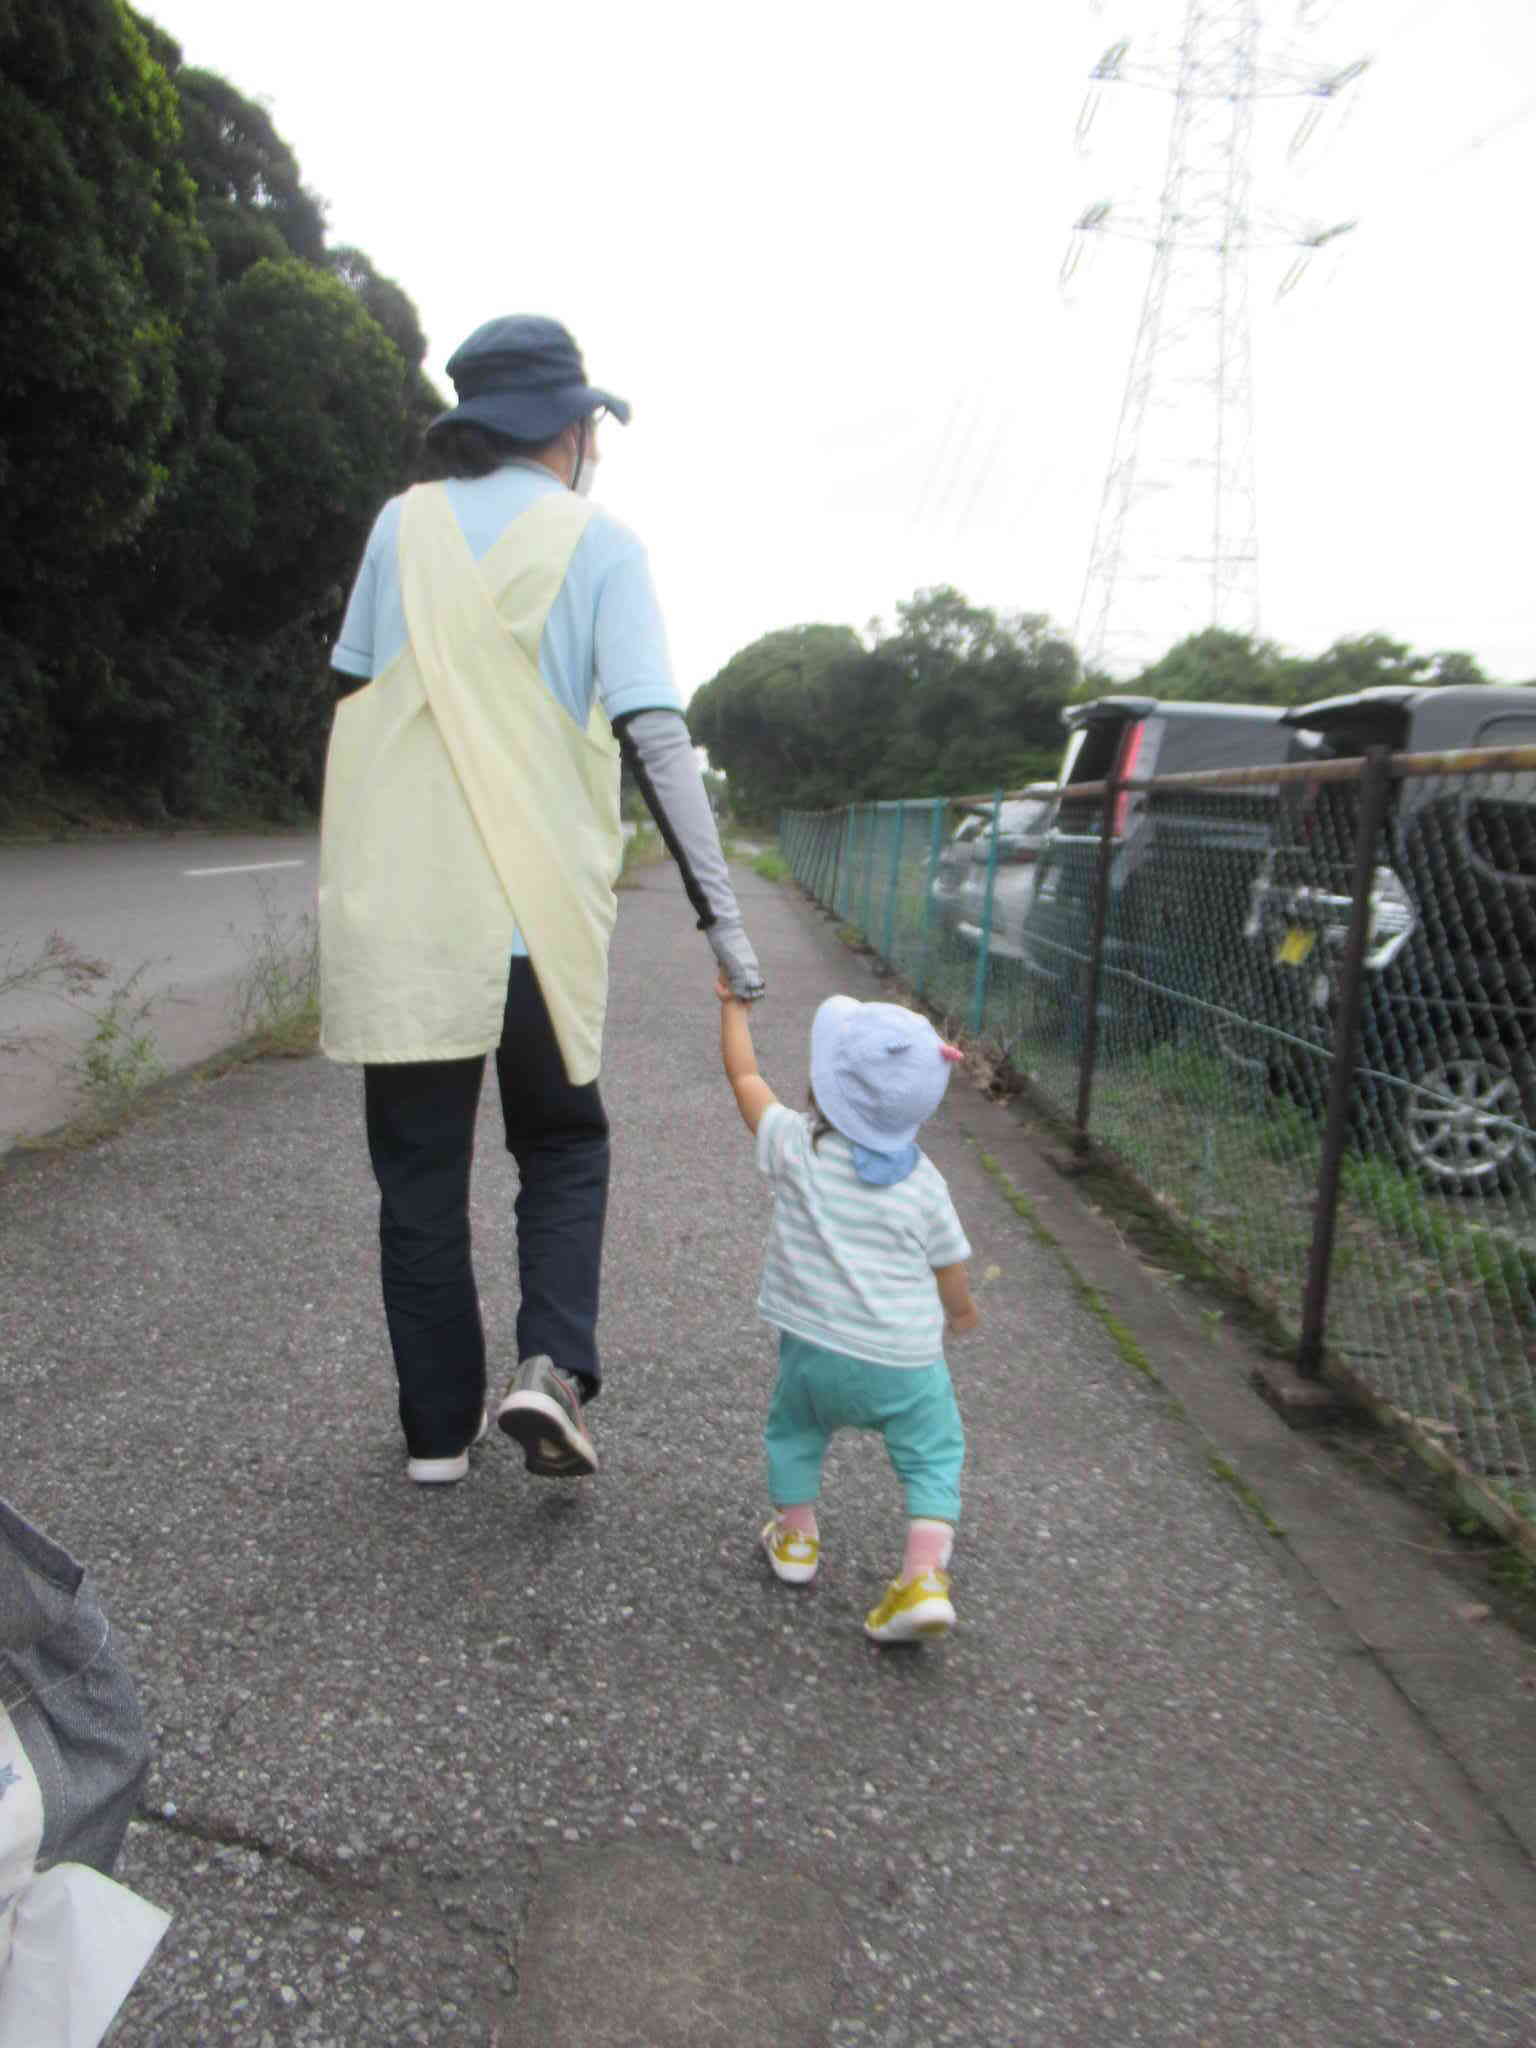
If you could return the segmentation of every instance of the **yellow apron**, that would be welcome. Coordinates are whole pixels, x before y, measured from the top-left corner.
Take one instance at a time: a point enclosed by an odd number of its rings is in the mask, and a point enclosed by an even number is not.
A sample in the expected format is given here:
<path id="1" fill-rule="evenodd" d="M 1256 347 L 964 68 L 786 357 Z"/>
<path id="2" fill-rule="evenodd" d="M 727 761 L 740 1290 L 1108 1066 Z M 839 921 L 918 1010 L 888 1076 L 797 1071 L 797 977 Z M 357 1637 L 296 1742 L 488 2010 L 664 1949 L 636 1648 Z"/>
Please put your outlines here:
<path id="1" fill-rule="evenodd" d="M 394 1063 L 471 1057 L 495 1048 L 501 1035 L 509 955 L 516 932 L 522 933 L 571 1082 L 580 1086 L 598 1076 L 606 999 L 608 943 L 617 910 L 613 887 L 621 862 L 618 747 L 598 704 L 583 731 L 541 678 L 537 663 L 544 623 L 593 508 L 570 492 L 549 492 L 518 517 L 479 563 L 474 560 L 441 484 L 408 491 L 402 509 L 398 555 L 408 643 L 386 671 L 337 707 L 328 753 L 322 816 L 319 898 L 323 1051 L 340 1062 Z"/>

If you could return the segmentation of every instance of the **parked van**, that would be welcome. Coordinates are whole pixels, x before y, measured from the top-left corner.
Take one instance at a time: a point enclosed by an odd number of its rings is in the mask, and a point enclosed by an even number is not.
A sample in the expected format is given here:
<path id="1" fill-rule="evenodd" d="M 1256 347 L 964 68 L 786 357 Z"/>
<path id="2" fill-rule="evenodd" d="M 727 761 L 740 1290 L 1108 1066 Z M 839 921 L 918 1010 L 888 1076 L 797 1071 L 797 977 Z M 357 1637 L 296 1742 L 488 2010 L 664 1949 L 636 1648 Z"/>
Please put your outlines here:
<path id="1" fill-rule="evenodd" d="M 1361 1049 L 1373 1120 L 1427 1185 L 1449 1194 L 1487 1193 L 1536 1178 L 1536 771 L 1394 779 L 1372 888 Z M 1331 1051 L 1342 954 L 1353 907 L 1354 844 L 1361 784 L 1354 781 L 1297 787 L 1278 807 L 1275 844 L 1255 881 L 1245 930 L 1250 950 L 1248 1004 L 1267 1032 L 1237 1036 L 1232 1049 L 1262 1058 L 1317 1097 L 1325 1063 L 1295 1052 L 1295 1041 Z M 1324 758 L 1354 758 L 1376 745 L 1414 754 L 1536 745 L 1536 687 L 1488 686 L 1380 687 L 1293 708 L 1284 723 L 1311 735 Z"/>
<path id="2" fill-rule="evenodd" d="M 933 906 L 939 927 L 972 948 L 979 946 L 985 922 L 990 954 L 1018 958 L 1023 918 L 1033 891 L 1035 868 L 1054 805 L 1054 784 L 1033 784 L 1016 796 L 1002 800 L 995 819 L 991 809 L 968 812 L 941 853 L 932 889 Z M 992 874 L 990 916 L 988 920 L 988 874 Z"/>
<path id="3" fill-rule="evenodd" d="M 1217 1000 L 1240 961 L 1252 886 L 1269 847 L 1277 793 L 1272 783 L 1225 788 L 1121 793 L 1114 806 L 1100 1020 L 1142 1042 L 1168 1036 L 1176 1025 L 1181 996 Z M 1063 709 L 1068 732 L 1054 817 L 1036 863 L 1034 887 L 1022 920 L 1019 955 L 1034 992 L 1069 1025 L 1080 1024 L 1089 968 L 1094 888 L 1099 861 L 1103 798 L 1074 796 L 1075 787 L 1108 779 L 1158 777 L 1200 770 L 1279 765 L 1317 749 L 1317 738 L 1283 723 L 1281 708 L 1111 695 Z"/>

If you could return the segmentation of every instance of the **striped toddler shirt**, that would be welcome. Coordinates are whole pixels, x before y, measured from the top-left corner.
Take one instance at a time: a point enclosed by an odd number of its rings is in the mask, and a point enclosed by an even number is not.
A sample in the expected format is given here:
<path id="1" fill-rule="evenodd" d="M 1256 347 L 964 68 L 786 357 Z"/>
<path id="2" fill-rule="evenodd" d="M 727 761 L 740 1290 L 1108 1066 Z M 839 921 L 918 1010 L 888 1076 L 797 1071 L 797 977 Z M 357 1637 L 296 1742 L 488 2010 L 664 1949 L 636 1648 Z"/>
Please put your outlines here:
<path id="1" fill-rule="evenodd" d="M 890 1186 L 872 1186 L 857 1177 L 848 1140 L 831 1131 L 812 1147 L 812 1118 L 775 1102 L 758 1123 L 756 1162 L 773 1187 L 774 1215 L 758 1301 L 759 1312 L 769 1324 L 812 1343 L 882 1366 L 925 1368 L 943 1356 L 943 1313 L 932 1270 L 970 1258 L 971 1251 L 942 1175 L 923 1154 L 908 1177 Z"/>

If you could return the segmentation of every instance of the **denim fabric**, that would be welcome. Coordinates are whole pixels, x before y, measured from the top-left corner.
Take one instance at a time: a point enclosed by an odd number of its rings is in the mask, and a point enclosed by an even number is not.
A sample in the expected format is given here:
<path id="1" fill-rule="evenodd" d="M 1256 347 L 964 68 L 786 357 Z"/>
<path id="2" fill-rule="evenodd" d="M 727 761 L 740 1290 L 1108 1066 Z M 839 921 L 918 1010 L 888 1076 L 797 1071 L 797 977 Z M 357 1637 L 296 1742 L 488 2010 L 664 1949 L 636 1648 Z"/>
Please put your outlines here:
<path id="1" fill-rule="evenodd" d="M 38 1780 L 43 1800 L 43 1834 L 36 1867 L 40 1873 L 58 1862 L 84 1863 L 110 1876 L 149 1765 L 150 1747 L 131 1681 L 112 1650 L 109 1629 L 83 1567 L 4 1502 L 0 1500 L 0 1696 Z"/>
<path id="2" fill-rule="evenodd" d="M 782 1332 L 779 1347 L 779 1373 L 765 1429 L 771 1501 L 779 1508 L 815 1501 L 820 1495 L 822 1463 L 831 1434 L 842 1427 L 877 1431 L 882 1435 L 890 1462 L 903 1486 L 908 1515 L 957 1523 L 960 1509 L 959 1479 L 965 1450 L 964 1433 L 947 1366 L 942 1359 L 922 1368 L 887 1367 L 855 1359 Z"/>
<path id="3" fill-rule="evenodd" d="M 475 1120 L 483 1076 L 484 1058 L 365 1067 L 365 1102 L 370 1155 L 379 1187 L 382 1292 L 399 1384 L 401 1420 L 410 1456 L 428 1458 L 457 1455 L 476 1434 L 486 1396 L 486 1350 L 472 1260 L 468 1203 Z M 517 1359 L 543 1354 L 582 1380 L 589 1400 L 602 1383 L 596 1329 L 609 1167 L 609 1126 L 596 1084 L 570 1085 L 531 963 L 519 956 L 510 963 L 502 1039 L 495 1056 L 507 1144 L 520 1172 L 515 1208 L 521 1297 L 517 1323 Z"/>

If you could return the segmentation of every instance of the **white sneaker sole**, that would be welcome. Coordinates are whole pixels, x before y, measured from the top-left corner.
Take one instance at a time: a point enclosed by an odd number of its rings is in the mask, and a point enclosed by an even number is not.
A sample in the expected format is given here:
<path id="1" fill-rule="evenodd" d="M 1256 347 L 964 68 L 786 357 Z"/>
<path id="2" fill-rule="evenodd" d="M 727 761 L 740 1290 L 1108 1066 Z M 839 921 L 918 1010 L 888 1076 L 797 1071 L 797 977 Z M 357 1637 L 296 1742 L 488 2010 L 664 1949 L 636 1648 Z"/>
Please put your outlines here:
<path id="1" fill-rule="evenodd" d="M 465 1452 L 453 1457 L 436 1459 L 409 1459 L 406 1468 L 408 1479 L 419 1485 L 438 1485 L 454 1483 L 463 1480 L 469 1473 L 469 1455 Z"/>
<path id="2" fill-rule="evenodd" d="M 409 1458 L 406 1469 L 408 1479 L 417 1485 L 439 1485 L 455 1483 L 467 1477 L 469 1470 L 468 1449 L 451 1457 L 431 1459 Z M 489 1411 L 485 1410 L 472 1444 L 477 1446 L 488 1434 L 490 1423 Z"/>
<path id="3" fill-rule="evenodd" d="M 529 1389 L 508 1395 L 497 1413 L 497 1423 L 501 1430 L 520 1444 L 526 1453 L 536 1454 L 541 1441 L 553 1441 L 574 1461 L 576 1468 L 567 1476 L 587 1476 L 598 1471 L 597 1455 L 588 1436 L 573 1433 L 568 1413 L 551 1397 Z"/>
<path id="4" fill-rule="evenodd" d="M 935 1640 L 949 1633 L 956 1623 L 954 1606 L 946 1599 L 935 1597 L 897 1615 L 877 1629 L 865 1622 L 865 1633 L 878 1643 L 897 1643 L 916 1640 Z"/>
<path id="5" fill-rule="evenodd" d="M 775 1556 L 772 1546 L 777 1524 L 771 1522 L 760 1532 L 760 1540 L 774 1574 L 781 1582 L 789 1584 L 807 1584 L 814 1580 L 819 1570 L 819 1556 L 809 1564 L 783 1563 Z"/>

